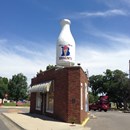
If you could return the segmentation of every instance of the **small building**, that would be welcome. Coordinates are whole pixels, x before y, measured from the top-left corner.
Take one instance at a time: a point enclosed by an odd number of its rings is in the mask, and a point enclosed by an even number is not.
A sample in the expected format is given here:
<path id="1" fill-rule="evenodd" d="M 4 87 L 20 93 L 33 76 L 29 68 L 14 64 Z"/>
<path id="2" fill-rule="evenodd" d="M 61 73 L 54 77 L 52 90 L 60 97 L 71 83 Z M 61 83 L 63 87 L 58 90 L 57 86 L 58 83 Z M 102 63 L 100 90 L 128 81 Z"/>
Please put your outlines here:
<path id="1" fill-rule="evenodd" d="M 85 73 L 81 67 L 79 66 L 70 66 L 72 67 L 56 68 L 51 69 L 40 73 L 34 78 L 32 79 L 31 84 L 31 93 L 30 112 L 33 113 L 37 113 L 53 117 L 53 118 L 66 122 L 70 122 L 81 123 L 87 118 L 88 114 L 88 79 Z"/>

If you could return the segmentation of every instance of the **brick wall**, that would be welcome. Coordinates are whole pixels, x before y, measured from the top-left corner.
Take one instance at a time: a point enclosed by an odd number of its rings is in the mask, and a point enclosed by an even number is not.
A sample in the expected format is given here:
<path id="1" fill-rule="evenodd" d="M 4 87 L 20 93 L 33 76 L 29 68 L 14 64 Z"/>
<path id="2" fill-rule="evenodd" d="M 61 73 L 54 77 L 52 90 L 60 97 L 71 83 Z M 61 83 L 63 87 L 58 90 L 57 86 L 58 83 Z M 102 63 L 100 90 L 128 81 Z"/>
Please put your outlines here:
<path id="1" fill-rule="evenodd" d="M 30 112 L 33 113 L 35 112 L 36 102 L 36 93 L 31 93 L 31 97 L 30 100 L 31 98 L 30 103 Z"/>
<path id="2" fill-rule="evenodd" d="M 85 84 L 86 83 L 88 82 L 86 76 L 81 67 L 77 66 L 79 67 L 68 67 L 61 69 L 53 69 L 37 74 L 37 77 L 33 78 L 31 84 L 31 85 L 35 85 L 41 83 L 51 80 L 54 80 L 54 112 L 53 116 L 56 118 L 66 122 L 71 122 L 73 121 L 77 123 L 80 123 L 86 118 L 87 114 L 85 111 L 85 109 L 81 110 L 80 107 L 80 91 L 81 83 Z M 30 112 L 35 112 L 40 113 L 35 110 L 36 102 L 36 95 L 37 94 L 33 93 L 31 95 L 31 105 Z M 84 102 L 85 100 L 85 95 L 83 98 Z M 85 102 L 83 105 L 84 109 L 85 107 Z"/>
<path id="3" fill-rule="evenodd" d="M 85 111 L 85 102 L 86 104 L 85 97 L 85 83 L 89 84 L 88 83 L 88 80 L 86 75 L 85 74 L 82 70 L 81 68 L 80 71 L 80 82 L 81 82 L 83 86 L 82 85 L 83 89 L 83 110 L 80 111 L 80 123 L 82 123 L 85 119 L 86 118 L 88 113 Z"/>
<path id="4" fill-rule="evenodd" d="M 79 67 L 77 68 L 72 68 L 68 69 L 68 80 L 69 84 L 68 89 L 68 122 L 74 122 L 79 123 L 80 121 L 79 122 L 80 116 L 80 97 L 79 99 L 80 95 L 80 77 L 79 79 L 80 73 L 80 69 Z"/>
<path id="5" fill-rule="evenodd" d="M 67 97 L 68 99 L 67 94 L 68 96 L 67 92 L 68 94 L 68 85 L 67 70 L 65 69 L 59 69 L 61 70 L 56 70 L 55 73 L 55 81 L 54 96 L 54 107 L 55 117 L 56 117 L 63 121 L 67 122 L 67 101 L 68 103 Z"/>

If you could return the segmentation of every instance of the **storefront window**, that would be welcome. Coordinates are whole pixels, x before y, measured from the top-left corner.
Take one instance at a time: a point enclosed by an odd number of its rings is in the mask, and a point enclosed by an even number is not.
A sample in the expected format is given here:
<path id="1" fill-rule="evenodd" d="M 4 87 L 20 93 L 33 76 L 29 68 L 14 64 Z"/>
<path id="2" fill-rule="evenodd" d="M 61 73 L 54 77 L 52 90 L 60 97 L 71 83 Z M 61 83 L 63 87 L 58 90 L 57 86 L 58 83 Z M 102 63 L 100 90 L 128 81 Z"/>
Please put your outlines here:
<path id="1" fill-rule="evenodd" d="M 88 112 L 89 110 L 88 104 L 89 106 L 88 101 L 88 87 L 86 82 L 85 84 L 85 111 Z"/>
<path id="2" fill-rule="evenodd" d="M 54 109 L 54 98 L 53 85 L 52 85 L 50 90 L 47 94 L 46 107 L 46 112 L 53 113 Z"/>
<path id="3" fill-rule="evenodd" d="M 81 87 L 80 94 L 80 98 L 81 102 L 80 100 L 81 105 L 80 103 L 81 109 L 82 111 L 83 109 L 83 84 L 81 82 Z"/>
<path id="4" fill-rule="evenodd" d="M 41 101 L 42 101 L 40 93 L 36 93 L 36 110 L 41 110 Z"/>

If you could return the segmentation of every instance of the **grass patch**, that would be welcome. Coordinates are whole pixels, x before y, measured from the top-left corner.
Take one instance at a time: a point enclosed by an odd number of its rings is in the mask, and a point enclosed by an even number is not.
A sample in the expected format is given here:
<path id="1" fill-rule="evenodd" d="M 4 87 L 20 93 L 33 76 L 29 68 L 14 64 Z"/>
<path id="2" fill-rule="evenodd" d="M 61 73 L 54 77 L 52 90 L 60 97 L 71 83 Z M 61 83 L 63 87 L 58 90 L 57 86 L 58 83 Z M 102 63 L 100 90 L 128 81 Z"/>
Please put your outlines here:
<path id="1" fill-rule="evenodd" d="M 3 106 L 20 106 L 27 107 L 31 106 L 30 105 L 29 101 L 28 103 L 24 103 L 20 104 L 19 103 L 16 105 L 16 103 L 15 102 L 11 102 L 9 103 L 4 103 Z"/>
<path id="2" fill-rule="evenodd" d="M 12 102 L 8 103 L 4 103 L 3 106 L 16 106 L 16 103 Z"/>

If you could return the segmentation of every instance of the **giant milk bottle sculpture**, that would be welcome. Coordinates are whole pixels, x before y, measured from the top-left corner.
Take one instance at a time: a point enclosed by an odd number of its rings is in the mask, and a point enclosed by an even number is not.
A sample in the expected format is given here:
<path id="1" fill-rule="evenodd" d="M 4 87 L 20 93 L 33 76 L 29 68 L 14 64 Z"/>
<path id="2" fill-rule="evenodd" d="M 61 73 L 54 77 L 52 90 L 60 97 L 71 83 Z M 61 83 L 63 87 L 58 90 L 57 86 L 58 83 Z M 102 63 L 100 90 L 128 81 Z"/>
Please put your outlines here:
<path id="1" fill-rule="evenodd" d="M 66 19 L 62 19 L 64 20 L 61 20 L 61 24 L 62 28 L 57 41 L 56 52 L 56 65 L 59 66 L 65 66 L 65 67 L 69 66 L 73 66 L 75 62 L 75 42 L 70 30 L 70 24 L 71 24 L 70 20 Z"/>

